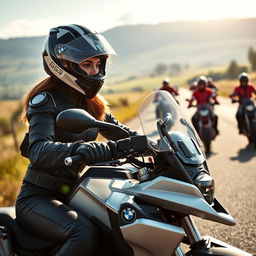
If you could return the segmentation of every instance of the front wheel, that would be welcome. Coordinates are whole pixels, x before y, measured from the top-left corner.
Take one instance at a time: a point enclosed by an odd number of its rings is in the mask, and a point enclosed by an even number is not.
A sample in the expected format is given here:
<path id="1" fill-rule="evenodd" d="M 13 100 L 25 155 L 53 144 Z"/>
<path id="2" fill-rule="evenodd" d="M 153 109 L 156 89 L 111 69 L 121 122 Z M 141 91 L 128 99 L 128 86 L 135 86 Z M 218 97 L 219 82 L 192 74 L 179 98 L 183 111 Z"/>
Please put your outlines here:
<path id="1" fill-rule="evenodd" d="M 232 249 L 228 248 L 223 248 L 219 247 L 213 248 L 215 247 L 211 248 L 212 253 L 214 253 L 211 255 L 218 256 L 242 256 L 247 254 L 241 254 L 241 252 L 237 252 Z"/>
<path id="2" fill-rule="evenodd" d="M 204 251 L 198 254 L 199 253 L 191 254 L 188 253 L 184 255 L 186 256 L 196 256 L 201 255 L 208 256 L 206 255 L 213 256 L 244 256 L 242 255 L 246 256 L 249 254 L 241 254 L 241 253 L 239 250 L 238 252 L 233 250 L 234 249 L 227 248 L 215 247 L 217 248 L 212 247 L 209 251 Z"/>
<path id="3" fill-rule="evenodd" d="M 212 256 L 252 256 L 252 254 L 230 245 L 222 241 L 212 237 L 208 236 L 204 236 L 203 239 L 205 240 L 206 244 L 204 245 L 196 246 L 186 253 L 185 256 Z"/>

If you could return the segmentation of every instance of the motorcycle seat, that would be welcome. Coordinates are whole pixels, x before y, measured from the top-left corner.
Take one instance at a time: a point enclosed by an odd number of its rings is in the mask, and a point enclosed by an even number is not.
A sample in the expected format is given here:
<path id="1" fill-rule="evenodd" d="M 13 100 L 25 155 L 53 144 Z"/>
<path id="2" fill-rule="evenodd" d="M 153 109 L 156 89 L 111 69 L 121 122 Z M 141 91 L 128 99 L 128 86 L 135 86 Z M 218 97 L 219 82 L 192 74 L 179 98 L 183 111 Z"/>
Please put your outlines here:
<path id="1" fill-rule="evenodd" d="M 12 240 L 13 243 L 18 245 L 21 248 L 27 250 L 40 250 L 50 248 L 56 246 L 56 243 L 36 237 L 36 236 L 27 232 L 20 227 L 16 220 L 17 219 L 14 219 L 9 215 L 5 213 L 0 213 L 0 224 L 1 226 L 5 226 L 7 228 L 7 232 L 10 233 Z"/>

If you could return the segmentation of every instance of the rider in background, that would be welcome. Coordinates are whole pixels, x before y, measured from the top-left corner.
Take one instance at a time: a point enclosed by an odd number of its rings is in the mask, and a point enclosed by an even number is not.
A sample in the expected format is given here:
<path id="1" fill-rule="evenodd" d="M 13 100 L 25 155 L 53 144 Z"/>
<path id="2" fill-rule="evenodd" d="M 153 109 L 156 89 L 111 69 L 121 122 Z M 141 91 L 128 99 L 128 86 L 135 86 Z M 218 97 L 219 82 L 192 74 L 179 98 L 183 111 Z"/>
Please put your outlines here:
<path id="1" fill-rule="evenodd" d="M 243 120 L 243 114 L 241 104 L 242 104 L 242 100 L 247 98 L 248 99 L 252 98 L 253 93 L 256 94 L 256 90 L 254 86 L 250 84 L 249 83 L 249 75 L 246 73 L 244 72 L 240 74 L 238 78 L 240 83 L 240 85 L 235 87 L 232 94 L 230 96 L 232 103 L 237 102 L 236 99 L 237 97 L 239 102 L 239 107 L 237 111 L 236 116 L 239 132 L 239 134 L 242 134 Z"/>
<path id="2" fill-rule="evenodd" d="M 177 88 L 176 88 L 172 86 L 170 86 L 169 80 L 170 79 L 166 78 L 162 81 L 162 88 L 161 86 L 160 90 L 164 90 L 169 92 L 174 98 L 179 95 Z M 175 99 L 177 102 L 177 103 L 179 102 Z"/>
<path id="3" fill-rule="evenodd" d="M 217 93 L 218 89 L 214 83 L 212 77 L 208 77 L 207 80 L 208 78 L 208 82 L 207 87 L 211 89 L 212 90 L 214 94 L 216 94 L 217 97 Z"/>
<path id="4" fill-rule="evenodd" d="M 208 85 L 208 79 L 204 76 L 200 76 L 197 81 L 197 87 L 193 92 L 191 99 L 190 98 L 188 108 L 192 107 L 192 104 L 195 99 L 197 103 L 197 106 L 201 105 L 210 104 L 219 104 L 218 100 L 217 99 L 217 95 L 213 93 L 211 89 L 207 87 Z M 192 122 L 196 130 L 198 131 L 198 121 L 199 119 L 197 111 L 193 116 L 192 118 Z M 212 117 L 214 122 L 214 128 L 216 131 L 216 135 L 220 134 L 219 133 L 218 128 L 217 130 L 218 119 L 217 115 L 215 115 L 212 111 Z"/>
<path id="5" fill-rule="evenodd" d="M 197 87 L 197 81 L 192 82 L 189 86 L 189 90 L 194 91 Z"/>

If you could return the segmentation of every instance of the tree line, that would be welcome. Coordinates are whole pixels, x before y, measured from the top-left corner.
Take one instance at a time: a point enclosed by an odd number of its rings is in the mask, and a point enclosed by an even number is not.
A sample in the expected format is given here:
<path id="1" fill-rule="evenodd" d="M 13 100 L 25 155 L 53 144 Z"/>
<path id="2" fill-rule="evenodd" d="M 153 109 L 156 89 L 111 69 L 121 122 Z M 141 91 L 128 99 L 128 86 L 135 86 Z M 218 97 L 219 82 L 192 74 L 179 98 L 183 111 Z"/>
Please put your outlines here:
<path id="1" fill-rule="evenodd" d="M 256 71 L 256 50 L 253 49 L 253 47 L 249 47 L 247 55 L 250 67 L 248 69 L 248 66 L 244 65 L 239 65 L 236 60 L 231 60 L 227 68 L 224 72 L 210 72 L 208 75 L 213 77 L 214 80 L 229 79 L 237 79 L 238 75 L 242 72 Z M 171 75 L 179 75 L 183 69 L 188 69 L 190 64 L 186 64 L 183 66 L 178 63 L 166 64 L 162 63 L 158 63 L 154 68 L 152 74 L 153 75 L 162 75 L 166 73 L 167 71 Z M 194 77 L 188 80 L 188 82 L 192 82 L 195 78 Z"/>

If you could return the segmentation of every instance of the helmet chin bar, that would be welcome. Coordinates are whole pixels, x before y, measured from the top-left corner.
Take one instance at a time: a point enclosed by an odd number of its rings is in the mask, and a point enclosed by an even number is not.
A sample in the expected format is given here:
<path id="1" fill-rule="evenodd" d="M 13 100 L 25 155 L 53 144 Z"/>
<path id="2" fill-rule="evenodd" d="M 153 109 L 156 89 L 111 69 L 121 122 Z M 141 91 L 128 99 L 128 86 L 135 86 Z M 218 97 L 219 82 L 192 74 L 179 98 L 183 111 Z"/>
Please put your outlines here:
<path id="1" fill-rule="evenodd" d="M 104 83 L 104 80 L 106 76 L 105 68 L 106 62 L 106 58 L 104 59 L 102 58 L 98 73 L 92 76 L 89 76 L 85 71 L 80 68 L 78 64 L 70 62 L 66 62 L 71 71 L 72 69 L 72 75 L 73 75 L 77 78 L 75 82 L 81 88 L 82 88 L 85 93 L 86 97 L 90 98 L 90 99 L 95 97 L 100 90 Z"/>
<path id="2" fill-rule="evenodd" d="M 104 81 L 93 81 L 79 80 L 79 79 L 75 81 L 79 87 L 83 90 L 86 97 L 90 99 L 94 98 L 100 90 L 103 85 Z"/>

